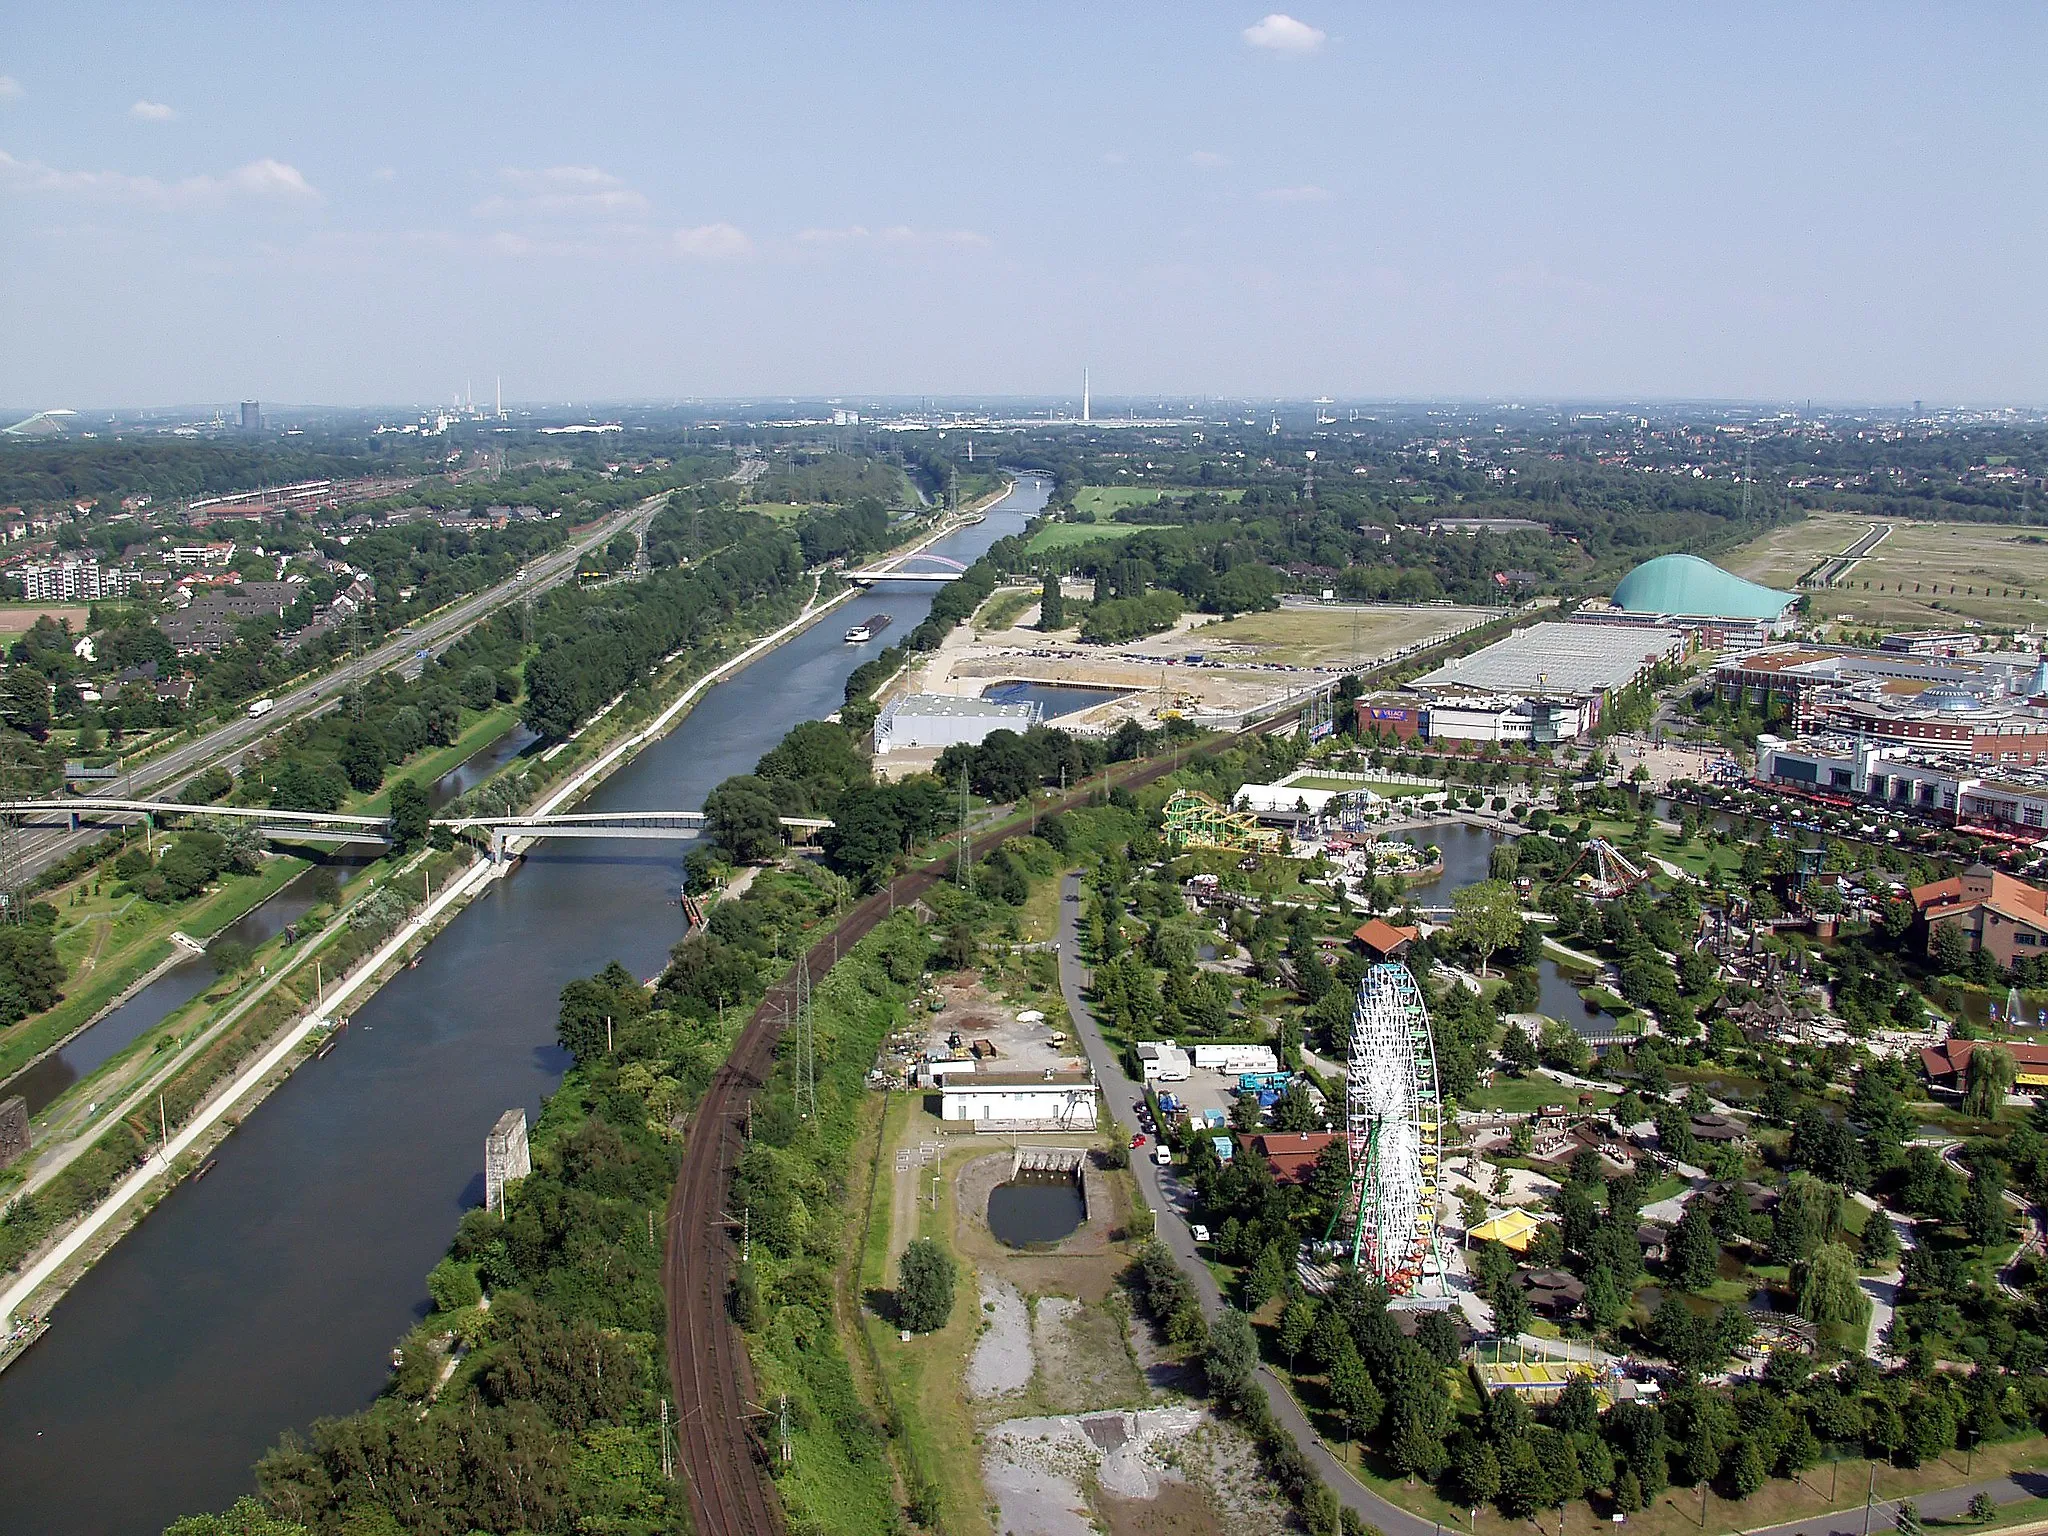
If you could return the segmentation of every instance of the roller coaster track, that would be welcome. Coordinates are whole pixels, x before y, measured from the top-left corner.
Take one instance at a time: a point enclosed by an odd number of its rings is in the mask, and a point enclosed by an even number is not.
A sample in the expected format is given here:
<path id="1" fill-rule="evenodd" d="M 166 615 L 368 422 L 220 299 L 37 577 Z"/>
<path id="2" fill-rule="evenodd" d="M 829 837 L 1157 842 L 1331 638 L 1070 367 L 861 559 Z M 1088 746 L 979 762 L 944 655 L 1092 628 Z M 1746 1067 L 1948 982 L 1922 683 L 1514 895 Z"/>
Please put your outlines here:
<path id="1" fill-rule="evenodd" d="M 808 985 L 816 987 L 834 960 L 901 906 L 906 906 L 944 880 L 952 860 L 945 853 L 860 902 L 826 933 L 773 985 L 753 1012 L 696 1111 L 688 1129 L 683 1162 L 668 1206 L 664 1282 L 667 1307 L 669 1372 L 678 1407 L 679 1447 L 695 1529 L 703 1536 L 783 1536 L 786 1526 L 770 1482 L 768 1441 L 752 1427 L 762 1419 L 754 1397 L 750 1360 L 726 1307 L 736 1248 L 725 1206 L 731 1177 L 742 1148 L 748 1103 L 769 1078 L 783 1025 L 796 1012 L 799 969 L 808 971 Z M 1185 749 L 1111 773 L 1114 786 L 1133 789 L 1179 768 L 1189 754 Z M 1027 829 L 1011 826 L 983 834 L 968 845 L 975 860 Z M 1043 814 L 1079 807 L 1101 788 L 1099 780 L 1047 808 Z M 1230 745 L 1246 732 L 1210 744 L 1207 750 Z"/>

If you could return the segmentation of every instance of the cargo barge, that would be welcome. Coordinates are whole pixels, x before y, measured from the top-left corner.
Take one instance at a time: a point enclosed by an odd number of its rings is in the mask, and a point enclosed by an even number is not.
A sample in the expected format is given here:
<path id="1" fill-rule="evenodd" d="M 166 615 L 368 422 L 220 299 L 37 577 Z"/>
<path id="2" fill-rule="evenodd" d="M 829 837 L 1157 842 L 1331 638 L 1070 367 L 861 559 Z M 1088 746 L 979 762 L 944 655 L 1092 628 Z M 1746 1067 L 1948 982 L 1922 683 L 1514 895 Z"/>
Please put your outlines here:
<path id="1" fill-rule="evenodd" d="M 845 634 L 844 638 L 847 643 L 864 643 L 870 641 L 891 624 L 891 615 L 884 613 L 878 613 L 849 629 Z"/>

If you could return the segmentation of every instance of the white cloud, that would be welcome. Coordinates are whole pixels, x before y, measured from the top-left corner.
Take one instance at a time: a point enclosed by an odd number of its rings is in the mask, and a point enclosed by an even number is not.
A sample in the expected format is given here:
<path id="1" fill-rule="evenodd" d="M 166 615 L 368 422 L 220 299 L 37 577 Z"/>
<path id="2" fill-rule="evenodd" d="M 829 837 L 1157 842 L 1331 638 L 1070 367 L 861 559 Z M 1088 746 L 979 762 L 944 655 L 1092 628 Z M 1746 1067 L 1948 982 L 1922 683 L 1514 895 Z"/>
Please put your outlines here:
<path id="1" fill-rule="evenodd" d="M 168 105 L 143 99 L 135 102 L 129 110 L 129 115 L 137 120 L 158 123 L 174 121 L 180 115 L 174 108 Z"/>
<path id="2" fill-rule="evenodd" d="M 648 200 L 621 178 L 594 167 L 562 166 L 537 169 L 509 167 L 500 170 L 498 177 L 507 190 L 482 200 L 471 209 L 480 218 L 531 217 L 618 217 L 643 215 L 649 210 Z"/>
<path id="3" fill-rule="evenodd" d="M 295 167 L 271 158 L 259 159 L 220 175 L 197 175 L 170 182 L 113 171 L 68 171 L 17 158 L 0 149 L 0 195 L 43 195 L 72 197 L 171 211 L 220 208 L 235 200 L 250 199 L 305 205 L 318 204 L 323 198 Z"/>
<path id="4" fill-rule="evenodd" d="M 796 238 L 800 244 L 821 248 L 858 247 L 905 249 L 948 247 L 961 249 L 984 248 L 992 243 L 986 235 L 967 229 L 925 230 L 905 225 L 896 225 L 873 229 L 859 224 L 836 228 L 810 228 L 800 231 Z"/>
<path id="5" fill-rule="evenodd" d="M 1217 153 L 1206 151 L 1195 151 L 1188 156 L 1188 163 L 1201 169 L 1213 169 L 1223 167 L 1229 164 L 1227 157 Z"/>
<path id="6" fill-rule="evenodd" d="M 1281 203 L 1301 203 L 1324 202 L 1331 200 L 1332 195 L 1328 190 L 1313 184 L 1268 189 L 1259 194 L 1262 200 Z"/>
<path id="7" fill-rule="evenodd" d="M 0 75 L 0 102 L 9 102 L 21 98 L 25 93 L 19 81 L 12 76 Z"/>
<path id="8" fill-rule="evenodd" d="M 1243 30 L 1242 35 L 1248 45 L 1281 53 L 1304 54 L 1318 50 L 1326 40 L 1326 33 L 1283 13 L 1271 13 L 1256 24 Z"/>
<path id="9" fill-rule="evenodd" d="M 672 243 L 677 254 L 697 259 L 710 260 L 730 259 L 747 254 L 752 248 L 752 243 L 743 231 L 725 221 L 700 226 L 679 228 L 673 232 Z"/>

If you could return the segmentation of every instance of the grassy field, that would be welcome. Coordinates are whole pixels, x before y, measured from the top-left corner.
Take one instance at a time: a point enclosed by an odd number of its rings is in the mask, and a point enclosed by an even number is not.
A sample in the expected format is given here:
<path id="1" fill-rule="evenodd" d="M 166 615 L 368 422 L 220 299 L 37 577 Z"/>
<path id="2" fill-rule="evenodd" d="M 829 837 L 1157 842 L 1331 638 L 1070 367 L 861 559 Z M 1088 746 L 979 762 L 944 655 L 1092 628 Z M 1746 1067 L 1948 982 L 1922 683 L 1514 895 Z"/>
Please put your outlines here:
<path id="1" fill-rule="evenodd" d="M 0 1080 L 12 1074 L 38 1054 L 80 1027 L 134 982 L 174 953 L 169 935 L 175 928 L 203 941 L 259 905 L 308 866 L 298 858 L 276 856 L 254 874 L 224 878 L 213 891 L 181 905 L 159 907 L 132 895 L 114 895 L 115 880 L 103 878 L 104 893 L 70 906 L 71 893 L 92 883 L 90 877 L 53 893 L 59 911 L 56 950 L 67 971 L 62 1000 L 45 1014 L 33 1015 L 0 1032 Z"/>
<path id="2" fill-rule="evenodd" d="M 1034 535 L 1027 547 L 1027 552 L 1036 553 L 1068 548 L 1090 543 L 1123 539 L 1135 533 L 1166 525 L 1123 523 L 1062 523 L 1047 524 Z"/>
<path id="3" fill-rule="evenodd" d="M 1517 1078 L 1497 1072 L 1493 1082 L 1480 1088 L 1461 1104 L 1462 1108 L 1517 1114 L 1531 1114 L 1545 1106 L 1563 1103 L 1575 1107 L 1579 1090 L 1570 1089 L 1550 1079 L 1536 1076 Z M 1598 1091 L 1599 1108 L 1605 1110 L 1614 1100 L 1614 1095 Z"/>
<path id="4" fill-rule="evenodd" d="M 1199 487 L 1086 486 L 1075 492 L 1076 511 L 1093 512 L 1102 517 L 1112 517 L 1117 510 L 1129 507 L 1151 505 L 1167 494 L 1179 496 L 1193 494 Z M 1214 491 L 1221 499 L 1231 501 L 1241 500 L 1244 492 L 1240 489 Z"/>
<path id="5" fill-rule="evenodd" d="M 88 605 L 22 603 L 0 603 L 0 634 L 11 635 L 24 633 L 31 628 L 39 617 L 47 616 L 56 621 L 69 620 L 73 632 L 83 632 L 90 612 Z"/>
<path id="6" fill-rule="evenodd" d="M 1815 614 L 1856 625 L 1896 626 L 1949 626 L 1964 618 L 2009 626 L 2048 621 L 2048 532 L 1994 525 L 1896 522 L 1889 537 L 1855 567 L 1842 585 L 1808 594 Z M 1819 513 L 1798 524 L 1773 531 L 1730 554 L 1722 563 L 1734 573 L 1786 591 L 1823 558 L 1847 550 L 1877 519 Z"/>
<path id="7" fill-rule="evenodd" d="M 1204 644 L 1228 643 L 1250 649 L 1259 660 L 1311 665 L 1375 657 L 1405 645 L 1425 641 L 1455 628 L 1470 619 L 1472 610 L 1428 607 L 1354 610 L 1290 607 L 1199 626 L 1193 641 Z"/>

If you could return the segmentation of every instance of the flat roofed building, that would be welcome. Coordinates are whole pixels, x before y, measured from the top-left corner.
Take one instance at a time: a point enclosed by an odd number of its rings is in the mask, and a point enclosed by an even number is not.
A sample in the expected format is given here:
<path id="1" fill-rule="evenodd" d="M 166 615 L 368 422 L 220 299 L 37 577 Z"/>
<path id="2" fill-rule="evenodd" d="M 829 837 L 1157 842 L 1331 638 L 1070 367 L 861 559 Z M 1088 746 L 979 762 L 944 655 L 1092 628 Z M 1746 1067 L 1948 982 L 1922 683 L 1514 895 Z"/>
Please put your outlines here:
<path id="1" fill-rule="evenodd" d="M 879 753 L 922 747 L 944 747 L 959 744 L 978 745 L 997 729 L 1022 733 L 1040 720 L 1041 708 L 1033 703 L 1004 704 L 980 698 L 914 694 L 895 699 L 882 710 L 874 729 L 875 750 Z"/>
<path id="2" fill-rule="evenodd" d="M 941 1097 L 941 1120 L 1010 1127 L 1043 1126 L 1064 1130 L 1092 1128 L 1097 1122 L 1097 1088 L 1091 1071 L 1085 1068 L 1032 1071 L 990 1071 L 956 1070 L 957 1064 L 943 1063 L 933 1068 Z"/>
<path id="3" fill-rule="evenodd" d="M 1429 733 L 1438 734 L 1436 699 L 1445 707 L 1479 707 L 1478 700 L 1587 702 L 1595 706 L 1581 728 L 1597 723 L 1597 707 L 1606 697 L 1644 679 L 1658 663 L 1680 660 L 1687 653 L 1688 637 L 1680 627 L 1652 624 L 1604 624 L 1545 621 L 1513 633 L 1467 657 L 1454 659 L 1414 680 L 1409 686 L 1413 691 L 1434 696 Z"/>

